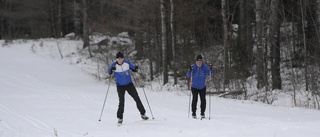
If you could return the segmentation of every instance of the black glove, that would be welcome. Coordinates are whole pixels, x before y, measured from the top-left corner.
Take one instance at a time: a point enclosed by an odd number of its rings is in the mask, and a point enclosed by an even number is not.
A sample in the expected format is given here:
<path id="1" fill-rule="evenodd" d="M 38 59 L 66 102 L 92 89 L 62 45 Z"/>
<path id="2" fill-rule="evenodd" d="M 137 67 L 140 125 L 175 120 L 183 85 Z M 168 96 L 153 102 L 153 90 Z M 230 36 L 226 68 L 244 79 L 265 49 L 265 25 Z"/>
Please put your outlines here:
<path id="1" fill-rule="evenodd" d="M 112 75 L 113 73 L 112 69 L 109 73 L 109 75 Z"/>
<path id="2" fill-rule="evenodd" d="M 190 65 L 189 71 L 192 71 L 193 69 L 193 65 Z"/>
<path id="3" fill-rule="evenodd" d="M 136 72 L 138 71 L 138 66 L 136 66 L 135 65 L 134 70 L 131 71 Z"/>
<path id="4" fill-rule="evenodd" d="M 212 64 L 210 64 L 210 70 L 212 70 Z"/>
<path id="5" fill-rule="evenodd" d="M 109 75 L 112 75 L 113 71 L 116 70 L 116 69 L 115 65 L 113 68 L 112 66 L 110 73 L 109 71 Z"/>

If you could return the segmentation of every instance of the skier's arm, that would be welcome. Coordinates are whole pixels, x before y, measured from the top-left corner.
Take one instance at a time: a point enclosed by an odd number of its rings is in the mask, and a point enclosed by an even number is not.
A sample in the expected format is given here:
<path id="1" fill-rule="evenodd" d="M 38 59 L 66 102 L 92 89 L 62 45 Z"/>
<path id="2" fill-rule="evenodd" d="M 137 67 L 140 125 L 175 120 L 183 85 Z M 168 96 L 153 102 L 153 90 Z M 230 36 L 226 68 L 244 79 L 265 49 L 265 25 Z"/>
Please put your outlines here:
<path id="1" fill-rule="evenodd" d="M 210 64 L 209 67 L 209 76 L 212 77 L 214 76 L 214 70 L 212 66 L 212 64 Z"/>
<path id="2" fill-rule="evenodd" d="M 111 75 L 116 68 L 115 65 L 117 64 L 115 63 L 116 62 L 112 63 L 110 67 L 108 69 L 108 74 L 110 74 Z"/>
<path id="3" fill-rule="evenodd" d="M 186 74 L 186 77 L 189 78 L 190 78 L 190 71 L 188 70 Z"/>
<path id="4" fill-rule="evenodd" d="M 189 68 L 189 69 L 186 74 L 186 77 L 189 78 L 191 77 L 191 71 L 193 70 L 193 66 L 192 64 Z"/>
<path id="5" fill-rule="evenodd" d="M 209 79 L 211 82 L 213 74 L 212 67 L 211 63 L 208 67 L 207 65 L 207 69 L 206 73 L 207 71 L 207 76 L 209 76 Z"/>

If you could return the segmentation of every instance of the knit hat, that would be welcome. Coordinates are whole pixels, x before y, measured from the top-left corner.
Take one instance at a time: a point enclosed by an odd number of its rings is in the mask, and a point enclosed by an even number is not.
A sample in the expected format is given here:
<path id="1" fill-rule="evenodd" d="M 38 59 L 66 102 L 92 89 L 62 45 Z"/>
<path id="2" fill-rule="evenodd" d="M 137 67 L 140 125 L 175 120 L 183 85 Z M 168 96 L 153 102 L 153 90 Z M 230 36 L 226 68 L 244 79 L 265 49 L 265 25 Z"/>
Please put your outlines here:
<path id="1" fill-rule="evenodd" d="M 197 55 L 196 60 L 197 61 L 202 61 L 203 58 L 202 55 Z"/>
<path id="2" fill-rule="evenodd" d="M 124 58 L 124 57 L 123 53 L 119 51 L 116 55 L 116 58 Z"/>

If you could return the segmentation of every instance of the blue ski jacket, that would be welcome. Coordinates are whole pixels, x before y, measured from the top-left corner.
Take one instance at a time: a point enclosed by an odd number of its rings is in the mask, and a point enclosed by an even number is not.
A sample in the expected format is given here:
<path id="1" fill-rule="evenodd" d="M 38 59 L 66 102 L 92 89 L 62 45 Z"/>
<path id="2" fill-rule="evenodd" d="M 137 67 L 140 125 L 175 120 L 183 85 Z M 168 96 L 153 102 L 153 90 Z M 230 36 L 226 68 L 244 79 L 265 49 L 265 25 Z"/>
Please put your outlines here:
<path id="1" fill-rule="evenodd" d="M 137 72 L 139 70 L 136 70 L 134 65 L 129 61 L 128 60 L 124 60 L 122 64 L 121 65 L 116 62 L 113 62 L 109 68 L 108 71 L 109 75 L 110 73 L 111 72 L 113 67 L 117 68 L 116 69 L 115 71 L 114 69 L 114 75 L 116 79 L 116 83 L 118 86 L 122 86 L 127 85 L 131 83 L 132 83 L 132 81 L 130 71 L 131 69 L 133 72 Z"/>
<path id="2" fill-rule="evenodd" d="M 192 65 L 193 67 L 192 71 L 188 70 L 186 74 L 187 79 L 188 78 L 190 78 L 192 79 L 192 83 L 191 87 L 200 90 L 206 87 L 206 77 L 208 76 L 212 77 L 214 74 L 213 70 L 209 70 L 211 69 L 206 64 L 202 64 L 202 65 L 203 66 L 199 67 L 195 64 Z"/>

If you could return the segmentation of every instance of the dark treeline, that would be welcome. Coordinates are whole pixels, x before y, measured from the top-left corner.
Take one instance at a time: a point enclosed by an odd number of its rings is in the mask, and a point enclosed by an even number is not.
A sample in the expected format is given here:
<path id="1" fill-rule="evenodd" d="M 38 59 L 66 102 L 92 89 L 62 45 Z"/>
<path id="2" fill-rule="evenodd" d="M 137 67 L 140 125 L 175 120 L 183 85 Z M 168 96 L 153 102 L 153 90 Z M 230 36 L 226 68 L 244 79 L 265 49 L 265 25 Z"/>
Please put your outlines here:
<path id="1" fill-rule="evenodd" d="M 178 78 L 184 76 L 189 64 L 193 63 L 196 54 L 204 54 L 206 62 L 214 65 L 217 75 L 217 85 L 224 85 L 219 90 L 240 88 L 246 91 L 247 78 L 253 75 L 257 82 L 257 88 L 267 92 L 276 89 L 281 89 L 289 84 L 281 82 L 289 79 L 295 92 L 298 83 L 314 96 L 319 96 L 319 68 L 320 56 L 319 52 L 320 8 L 320 0 L 0 0 L 0 39 L 11 39 L 26 38 L 33 39 L 49 37 L 60 38 L 69 33 L 73 32 L 84 41 L 84 48 L 88 47 L 88 35 L 97 32 L 107 35 L 116 35 L 121 32 L 128 32 L 135 44 L 137 59 L 149 59 L 151 81 L 158 73 L 163 75 L 163 84 L 168 83 L 168 74 L 175 77 L 175 85 Z M 245 94 L 245 99 L 249 95 Z"/>

